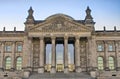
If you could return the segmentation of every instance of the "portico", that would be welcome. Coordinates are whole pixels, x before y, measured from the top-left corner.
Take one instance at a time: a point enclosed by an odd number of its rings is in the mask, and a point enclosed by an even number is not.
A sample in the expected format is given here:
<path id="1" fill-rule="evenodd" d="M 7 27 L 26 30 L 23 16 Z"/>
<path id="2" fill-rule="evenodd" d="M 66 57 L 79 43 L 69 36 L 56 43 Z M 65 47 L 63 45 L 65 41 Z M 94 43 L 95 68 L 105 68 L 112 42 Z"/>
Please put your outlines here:
<path id="1" fill-rule="evenodd" d="M 31 47 L 34 47 L 31 49 L 35 49 L 32 52 L 33 58 L 33 62 L 32 67 L 33 65 L 32 69 L 33 68 L 32 70 L 34 71 L 38 71 L 40 73 L 48 72 L 52 73 L 61 72 L 67 73 L 72 72 L 82 72 L 81 67 L 80 62 L 81 64 L 80 57 L 80 43 L 82 39 L 86 40 L 87 42 L 87 37 L 74 36 L 70 36 L 64 35 L 66 36 L 56 36 L 44 37 L 46 36 L 39 38 L 41 37 L 30 37 L 33 39 L 29 39 L 32 41 Z M 69 60 L 69 49 L 73 49 L 72 60 Z M 48 48 L 52 49 L 48 51 L 50 52 L 48 53 L 51 53 L 51 56 L 50 54 L 47 54 L 47 45 L 49 44 L 52 46 Z M 73 47 L 68 49 L 69 44 L 73 45 Z M 50 57 L 49 59 L 47 58 L 48 56 L 46 55 L 50 55 L 49 57 Z M 73 63 L 69 63 L 69 61 L 73 61 Z M 59 50 L 63 50 L 61 52 L 57 51 Z M 51 63 L 46 63 L 49 61 Z M 33 55 L 36 53 L 36 56 Z M 38 44 L 38 49 L 37 47 Z M 86 63 L 87 65 L 87 62 Z M 39 64 L 36 64 L 37 63 Z"/>

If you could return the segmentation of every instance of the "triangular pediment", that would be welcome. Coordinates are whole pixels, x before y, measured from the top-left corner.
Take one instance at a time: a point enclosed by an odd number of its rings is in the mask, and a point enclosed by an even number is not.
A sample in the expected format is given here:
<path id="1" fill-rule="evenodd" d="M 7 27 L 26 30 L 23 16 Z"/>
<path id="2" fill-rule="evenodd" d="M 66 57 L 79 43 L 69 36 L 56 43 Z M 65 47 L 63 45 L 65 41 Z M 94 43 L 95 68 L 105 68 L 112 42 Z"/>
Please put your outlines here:
<path id="1" fill-rule="evenodd" d="M 30 28 L 30 31 L 49 31 L 47 32 L 52 31 L 63 32 L 67 32 L 76 31 L 74 32 L 78 31 L 82 31 L 81 32 L 85 31 L 86 32 L 91 31 L 89 27 L 87 27 L 84 25 L 75 21 L 74 19 L 68 16 L 59 14 L 60 15 L 56 15 L 48 17 L 44 22 L 40 23 L 35 25 L 34 27 Z"/>

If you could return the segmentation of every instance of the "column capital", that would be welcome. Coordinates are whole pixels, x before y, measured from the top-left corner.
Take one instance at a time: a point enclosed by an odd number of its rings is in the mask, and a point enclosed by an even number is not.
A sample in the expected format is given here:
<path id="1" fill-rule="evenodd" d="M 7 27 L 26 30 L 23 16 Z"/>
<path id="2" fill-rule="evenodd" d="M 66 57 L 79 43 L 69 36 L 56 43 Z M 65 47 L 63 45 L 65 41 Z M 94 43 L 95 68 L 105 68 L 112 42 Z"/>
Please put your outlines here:
<path id="1" fill-rule="evenodd" d="M 51 39 L 54 40 L 57 38 L 54 36 L 52 36 Z"/>
<path id="2" fill-rule="evenodd" d="M 80 36 L 75 36 L 75 39 L 80 39 Z"/>
<path id="3" fill-rule="evenodd" d="M 43 40 L 45 38 L 42 36 L 38 38 L 41 40 Z"/>
<path id="4" fill-rule="evenodd" d="M 64 36 L 64 39 L 68 39 L 68 36 Z"/>

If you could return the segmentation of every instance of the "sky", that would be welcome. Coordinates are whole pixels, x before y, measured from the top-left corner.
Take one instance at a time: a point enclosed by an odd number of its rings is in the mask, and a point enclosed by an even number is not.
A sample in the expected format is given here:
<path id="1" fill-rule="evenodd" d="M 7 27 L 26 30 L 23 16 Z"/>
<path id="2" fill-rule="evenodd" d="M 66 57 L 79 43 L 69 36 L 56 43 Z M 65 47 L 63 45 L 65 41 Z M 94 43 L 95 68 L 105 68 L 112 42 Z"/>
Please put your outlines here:
<path id="1" fill-rule="evenodd" d="M 96 30 L 103 30 L 104 25 L 108 30 L 113 30 L 115 25 L 117 29 L 120 30 L 120 0 L 0 0 L 0 30 L 3 30 L 3 27 L 6 27 L 6 30 L 12 31 L 14 28 L 15 26 L 18 31 L 23 31 L 25 27 L 24 22 L 25 22 L 28 15 L 28 9 L 29 9 L 31 5 L 34 11 L 34 16 L 35 20 L 44 20 L 48 17 L 54 14 L 61 13 L 68 15 L 72 17 L 76 20 L 84 20 L 85 18 L 85 11 L 88 5 L 92 11 L 91 14 L 94 19 L 92 19 L 96 22 L 95 27 Z"/>

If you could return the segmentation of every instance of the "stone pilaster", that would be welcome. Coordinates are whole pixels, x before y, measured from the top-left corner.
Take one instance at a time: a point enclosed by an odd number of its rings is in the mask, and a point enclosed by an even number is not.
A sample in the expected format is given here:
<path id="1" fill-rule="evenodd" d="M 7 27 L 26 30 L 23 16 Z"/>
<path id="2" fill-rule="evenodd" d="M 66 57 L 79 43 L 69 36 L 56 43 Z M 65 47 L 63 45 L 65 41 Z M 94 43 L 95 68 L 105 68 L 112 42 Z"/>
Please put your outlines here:
<path id="1" fill-rule="evenodd" d="M 32 37 L 29 37 L 28 40 L 28 52 L 29 50 L 28 54 L 28 58 L 29 56 L 28 61 L 28 67 L 31 68 L 32 66 L 32 55 L 31 54 L 33 53 L 32 48 Z"/>
<path id="2" fill-rule="evenodd" d="M 3 65 L 4 59 L 3 61 L 4 55 L 4 49 L 5 43 L 3 42 L 1 42 L 1 51 L 0 64 L 0 69 L 3 70 L 4 66 Z"/>
<path id="3" fill-rule="evenodd" d="M 104 41 L 105 46 L 104 44 L 105 48 L 105 50 L 104 54 L 105 58 L 104 63 L 106 72 L 108 69 L 109 71 L 108 60 L 108 46 L 107 41 Z"/>
<path id="4" fill-rule="evenodd" d="M 32 65 L 31 53 L 33 53 L 32 48 L 32 37 L 28 37 L 26 36 L 24 37 L 23 50 L 23 59 L 22 68 L 27 71 L 31 71 L 32 67 L 31 69 Z"/>
<path id="5" fill-rule="evenodd" d="M 115 64 L 116 70 L 120 70 L 119 57 L 119 44 L 118 43 L 120 42 L 116 41 L 115 42 Z"/>
<path id="6" fill-rule="evenodd" d="M 40 37 L 40 57 L 39 55 L 40 59 L 39 62 L 40 60 L 40 68 L 38 69 L 38 73 L 44 73 L 44 46 L 45 48 L 44 43 L 44 37 Z"/>
<path id="7" fill-rule="evenodd" d="M 68 73 L 69 72 L 68 65 L 68 37 L 66 37 L 68 36 L 64 37 L 64 73 Z"/>
<path id="8" fill-rule="evenodd" d="M 51 38 L 52 42 L 52 55 L 51 62 L 52 60 L 51 67 L 51 73 L 56 73 L 56 48 L 55 39 L 57 38 L 53 37 Z"/>
<path id="9" fill-rule="evenodd" d="M 27 36 L 24 37 L 23 50 L 23 59 L 22 68 L 25 70 L 27 68 L 28 60 L 28 52 L 29 54 L 28 49 L 28 40 Z"/>
<path id="10" fill-rule="evenodd" d="M 11 67 L 13 71 L 15 67 L 15 43 L 17 43 L 13 41 L 12 44 L 12 55 L 11 58 L 12 60 Z"/>
<path id="11" fill-rule="evenodd" d="M 75 43 L 75 71 L 77 72 L 81 72 L 80 63 L 80 37 L 76 37 L 75 40 L 76 38 Z"/>

